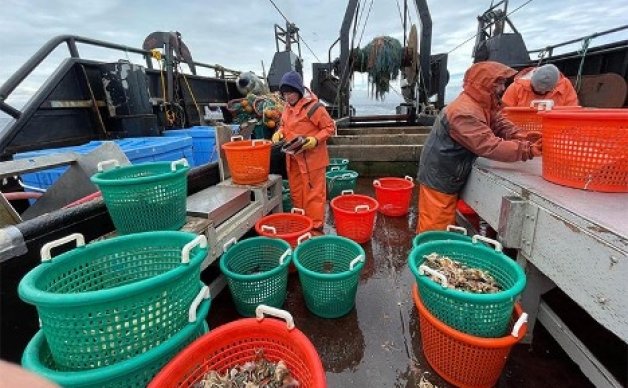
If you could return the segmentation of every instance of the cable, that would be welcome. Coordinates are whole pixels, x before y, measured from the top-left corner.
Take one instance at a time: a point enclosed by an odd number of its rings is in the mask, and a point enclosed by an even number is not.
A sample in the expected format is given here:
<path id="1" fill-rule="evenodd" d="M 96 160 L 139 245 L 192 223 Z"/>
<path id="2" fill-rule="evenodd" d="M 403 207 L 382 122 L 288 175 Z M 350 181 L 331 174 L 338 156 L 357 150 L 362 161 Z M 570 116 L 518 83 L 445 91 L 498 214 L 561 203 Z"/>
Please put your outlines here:
<path id="1" fill-rule="evenodd" d="M 365 21 L 363 25 L 363 26 L 360 38 L 358 42 L 358 47 L 360 46 L 361 40 L 362 40 L 366 25 L 370 16 L 371 11 L 373 3 L 373 0 L 371 0 L 369 6 L 369 7 Z"/>
<path id="2" fill-rule="evenodd" d="M 270 2 L 283 18 L 287 23 L 292 24 L 284 14 L 275 3 L 273 0 L 269 0 Z M 300 39 L 313 56 L 315 57 L 318 62 L 322 62 L 309 46 L 302 36 L 299 36 Z"/>
<path id="3" fill-rule="evenodd" d="M 476 38 L 480 33 L 481 32 L 479 32 L 474 35 L 470 37 L 469 38 L 458 45 L 451 50 L 446 53 L 449 54 L 461 47 L 471 40 Z M 513 14 L 525 6 L 533 1 L 534 0 L 527 0 L 527 1 L 507 14 L 506 17 L 507 17 Z"/>

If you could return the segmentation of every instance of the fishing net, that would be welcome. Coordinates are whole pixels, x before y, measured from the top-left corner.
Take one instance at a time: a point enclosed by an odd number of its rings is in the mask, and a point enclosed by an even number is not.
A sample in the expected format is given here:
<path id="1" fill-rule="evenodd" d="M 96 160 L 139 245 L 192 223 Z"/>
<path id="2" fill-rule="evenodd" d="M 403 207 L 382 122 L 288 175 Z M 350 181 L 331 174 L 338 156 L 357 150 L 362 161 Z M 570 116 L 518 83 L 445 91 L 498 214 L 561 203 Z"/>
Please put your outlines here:
<path id="1" fill-rule="evenodd" d="M 374 38 L 364 49 L 357 49 L 356 62 L 358 72 L 368 72 L 369 85 L 371 94 L 378 100 L 382 100 L 390 88 L 390 82 L 398 77 L 400 69 L 402 65 L 403 51 L 401 43 L 397 39 L 387 36 Z"/>
<path id="2" fill-rule="evenodd" d="M 229 101 L 227 107 L 234 119 L 234 123 L 238 124 L 255 125 L 253 133 L 253 137 L 259 139 L 264 138 L 269 140 L 274 131 L 278 128 L 283 110 L 283 103 L 278 94 L 272 93 L 257 95 L 250 93 L 246 97 Z"/>

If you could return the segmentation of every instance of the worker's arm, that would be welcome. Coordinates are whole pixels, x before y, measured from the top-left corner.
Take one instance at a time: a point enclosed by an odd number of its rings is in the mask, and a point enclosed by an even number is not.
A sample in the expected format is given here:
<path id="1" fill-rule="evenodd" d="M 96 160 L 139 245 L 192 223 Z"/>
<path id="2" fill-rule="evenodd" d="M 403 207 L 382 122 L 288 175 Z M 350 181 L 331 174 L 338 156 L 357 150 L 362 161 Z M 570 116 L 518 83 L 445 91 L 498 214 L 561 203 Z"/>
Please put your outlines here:
<path id="1" fill-rule="evenodd" d="M 325 108 L 321 105 L 313 114 L 310 119 L 311 121 L 318 129 L 317 133 L 314 136 L 319 144 L 334 135 L 335 129 L 335 124 L 333 120 L 327 112 Z"/>
<path id="2" fill-rule="evenodd" d="M 522 131 L 522 129 L 503 116 L 502 112 L 497 112 L 494 117 L 492 125 L 495 135 L 506 140 L 511 140 L 518 133 Z"/>
<path id="3" fill-rule="evenodd" d="M 459 114 L 449 118 L 450 130 L 450 136 L 457 142 L 470 151 L 479 156 L 498 161 L 506 162 L 525 161 L 532 158 L 531 145 L 529 141 L 506 140 L 496 136 L 487 124 L 471 114 Z"/>

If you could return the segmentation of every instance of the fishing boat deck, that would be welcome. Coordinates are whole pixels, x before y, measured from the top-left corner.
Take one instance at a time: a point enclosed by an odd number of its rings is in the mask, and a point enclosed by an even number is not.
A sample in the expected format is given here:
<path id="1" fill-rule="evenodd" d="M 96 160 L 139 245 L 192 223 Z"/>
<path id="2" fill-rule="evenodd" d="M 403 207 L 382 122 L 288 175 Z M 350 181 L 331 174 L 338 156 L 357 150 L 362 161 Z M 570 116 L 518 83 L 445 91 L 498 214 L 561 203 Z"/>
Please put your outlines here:
<path id="1" fill-rule="evenodd" d="M 308 336 L 318 351 L 326 371 L 329 387 L 417 387 L 422 377 L 439 387 L 450 387 L 429 366 L 422 352 L 417 311 L 411 297 L 411 287 L 415 281 L 407 265 L 407 257 L 412 245 L 417 212 L 413 205 L 408 216 L 396 218 L 378 215 L 373 240 L 362 245 L 367 253 L 367 261 L 362 273 L 356 300 L 356 306 L 347 316 L 337 319 L 326 319 L 315 316 L 306 309 L 297 274 L 290 274 L 287 299 L 284 306 L 295 318 L 296 326 Z M 552 386 L 591 387 L 590 382 L 552 339 L 541 325 L 536 325 L 534 345 L 515 345 L 498 384 L 501 387 L 530 387 Z M 213 301 L 209 318 L 210 328 L 239 318 L 227 289 Z M 374 196 L 370 179 L 359 178 L 356 192 Z M 328 208 L 325 233 L 334 233 L 333 220 Z"/>

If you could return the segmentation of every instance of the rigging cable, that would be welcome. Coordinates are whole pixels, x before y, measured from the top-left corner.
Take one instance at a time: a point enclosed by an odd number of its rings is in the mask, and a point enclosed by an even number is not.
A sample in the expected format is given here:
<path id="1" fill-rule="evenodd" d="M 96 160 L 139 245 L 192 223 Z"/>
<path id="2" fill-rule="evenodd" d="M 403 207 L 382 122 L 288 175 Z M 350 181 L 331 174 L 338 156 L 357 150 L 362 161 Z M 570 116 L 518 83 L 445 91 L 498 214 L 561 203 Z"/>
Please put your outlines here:
<path id="1" fill-rule="evenodd" d="M 322 62 L 310 47 L 307 43 L 302 36 L 299 36 L 300 39 L 313 56 L 315 57 L 318 62 Z M 283 18 L 287 23 L 292 24 L 278 7 L 273 0 L 269 0 L 270 2 Z"/>

